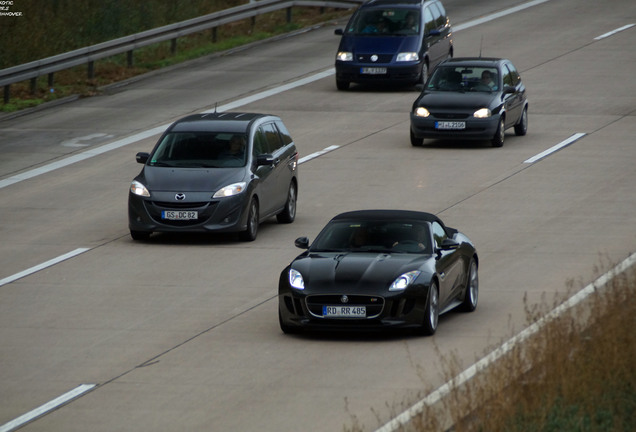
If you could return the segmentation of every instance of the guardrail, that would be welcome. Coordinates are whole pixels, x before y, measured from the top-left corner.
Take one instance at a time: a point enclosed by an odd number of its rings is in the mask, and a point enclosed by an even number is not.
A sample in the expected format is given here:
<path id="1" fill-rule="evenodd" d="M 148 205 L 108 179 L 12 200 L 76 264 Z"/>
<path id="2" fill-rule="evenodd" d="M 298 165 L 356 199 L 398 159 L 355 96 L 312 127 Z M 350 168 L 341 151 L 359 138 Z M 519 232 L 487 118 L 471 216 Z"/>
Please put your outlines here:
<path id="1" fill-rule="evenodd" d="M 250 18 L 254 20 L 256 16 L 287 8 L 287 23 L 291 22 L 292 14 L 292 7 L 315 7 L 348 9 L 358 6 L 367 0 L 336 0 L 332 1 L 292 0 L 259 0 L 254 2 L 173 24 L 149 30 L 54 56 L 24 64 L 0 70 L 0 86 L 4 86 L 4 103 L 8 103 L 10 99 L 10 86 L 14 83 L 31 80 L 31 91 L 35 92 L 38 77 L 48 75 L 48 85 L 53 86 L 53 73 L 83 64 L 88 64 L 88 78 L 92 79 L 94 75 L 94 61 L 127 52 L 127 61 L 130 68 L 133 63 L 133 51 L 138 48 L 170 40 L 172 44 L 172 53 L 176 51 L 176 38 L 212 29 L 212 39 L 216 42 L 216 28 L 222 25 Z"/>

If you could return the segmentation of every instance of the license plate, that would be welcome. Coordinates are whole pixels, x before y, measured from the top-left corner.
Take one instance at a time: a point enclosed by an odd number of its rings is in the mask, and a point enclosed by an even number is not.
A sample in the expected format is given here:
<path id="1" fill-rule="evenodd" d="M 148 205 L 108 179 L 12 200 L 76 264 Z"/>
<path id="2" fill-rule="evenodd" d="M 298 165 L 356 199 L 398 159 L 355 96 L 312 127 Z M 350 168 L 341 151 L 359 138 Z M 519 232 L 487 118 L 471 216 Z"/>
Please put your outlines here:
<path id="1" fill-rule="evenodd" d="M 323 306 L 323 317 L 349 317 L 362 318 L 366 317 L 366 306 Z"/>
<path id="2" fill-rule="evenodd" d="M 387 72 L 387 68 L 383 67 L 362 67 L 360 71 L 361 74 L 369 74 L 373 75 L 386 74 Z"/>
<path id="3" fill-rule="evenodd" d="M 464 122 L 450 121 L 437 121 L 439 122 L 435 122 L 435 129 L 456 130 L 462 130 L 466 128 L 466 123 Z"/>
<path id="4" fill-rule="evenodd" d="M 173 220 L 194 220 L 198 219 L 198 211 L 162 211 L 162 219 Z"/>

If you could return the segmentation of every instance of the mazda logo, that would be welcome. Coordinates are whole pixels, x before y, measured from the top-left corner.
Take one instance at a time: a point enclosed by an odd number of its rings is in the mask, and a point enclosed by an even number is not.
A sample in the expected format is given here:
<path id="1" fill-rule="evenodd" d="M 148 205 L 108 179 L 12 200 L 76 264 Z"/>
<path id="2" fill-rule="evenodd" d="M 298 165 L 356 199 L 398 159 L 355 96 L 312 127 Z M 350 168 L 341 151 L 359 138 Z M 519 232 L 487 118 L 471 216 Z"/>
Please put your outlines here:
<path id="1" fill-rule="evenodd" d="M 183 193 L 179 193 L 175 194 L 175 200 L 179 201 L 183 201 L 186 197 L 187 196 Z"/>
<path id="2" fill-rule="evenodd" d="M 348 300 L 348 296 L 344 295 L 341 298 L 341 302 L 344 303 L 348 303 L 349 299 Z"/>

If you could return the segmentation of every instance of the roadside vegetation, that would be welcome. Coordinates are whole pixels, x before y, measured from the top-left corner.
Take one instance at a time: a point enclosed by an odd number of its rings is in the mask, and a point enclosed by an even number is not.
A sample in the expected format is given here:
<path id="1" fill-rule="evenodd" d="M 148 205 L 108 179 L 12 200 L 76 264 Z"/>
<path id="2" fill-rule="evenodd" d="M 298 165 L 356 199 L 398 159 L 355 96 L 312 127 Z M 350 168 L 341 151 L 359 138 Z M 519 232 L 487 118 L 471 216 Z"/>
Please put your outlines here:
<path id="1" fill-rule="evenodd" d="M 0 69 L 19 65 L 132 34 L 178 22 L 247 3 L 249 0 L 152 0 L 129 0 L 125 2 L 105 0 L 21 0 L 12 7 L 21 12 L 23 17 L 6 19 L 0 22 L 0 50 Z M 287 23 L 285 9 L 219 27 L 214 40 L 211 30 L 179 38 L 174 53 L 170 41 L 134 50 L 134 67 L 128 67 L 126 55 L 122 54 L 96 61 L 94 79 L 87 79 L 87 64 L 55 73 L 53 85 L 49 85 L 48 76 L 39 77 L 34 93 L 29 81 L 11 85 L 9 103 L 0 103 L 0 112 L 11 112 L 74 95 L 85 97 L 101 94 L 102 87 L 172 65 L 294 31 L 348 15 L 351 10 L 313 7 L 297 7 L 292 10 L 292 23 Z"/>
<path id="2" fill-rule="evenodd" d="M 444 366 L 444 381 L 451 383 L 451 389 L 441 402 L 432 406 L 425 406 L 404 431 L 501 432 L 626 432 L 636 431 L 636 267 L 632 267 L 595 291 L 579 304 L 541 326 L 540 330 L 464 384 L 455 380 L 464 369 L 454 355 L 445 356 L 440 354 L 440 361 Z M 560 298 L 551 305 L 546 301 L 541 305 L 526 305 L 527 327 L 537 323 L 565 299 Z M 581 289 L 571 282 L 567 291 L 572 294 Z M 352 430 L 361 430 L 355 425 Z"/>

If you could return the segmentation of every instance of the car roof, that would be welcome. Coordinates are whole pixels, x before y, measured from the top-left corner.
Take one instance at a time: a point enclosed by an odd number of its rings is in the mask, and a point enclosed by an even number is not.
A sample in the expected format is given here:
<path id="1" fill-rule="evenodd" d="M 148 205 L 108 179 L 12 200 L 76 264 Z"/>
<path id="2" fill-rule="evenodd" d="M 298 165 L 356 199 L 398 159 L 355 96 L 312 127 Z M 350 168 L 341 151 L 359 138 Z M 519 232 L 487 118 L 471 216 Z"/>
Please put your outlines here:
<path id="1" fill-rule="evenodd" d="M 251 123 L 261 118 L 270 117 L 277 119 L 278 117 L 267 114 L 253 113 L 227 112 L 215 112 L 213 113 L 203 113 L 190 115 L 178 120 L 172 124 L 169 130 L 177 132 L 181 131 L 194 132 L 231 132 L 235 133 L 244 132 L 248 130 Z"/>
<path id="2" fill-rule="evenodd" d="M 433 3 L 438 0 L 370 0 L 362 5 L 361 8 L 373 7 L 380 6 L 422 6 L 427 3 Z"/>
<path id="3" fill-rule="evenodd" d="M 443 225 L 442 221 L 438 217 L 433 214 L 419 211 L 403 210 L 383 210 L 378 209 L 374 210 L 363 210 L 351 211 L 339 214 L 332 218 L 332 221 L 353 219 L 358 220 L 362 219 L 375 220 L 383 220 L 394 221 L 402 219 L 411 220 L 417 220 L 431 222 L 436 221 Z"/>

